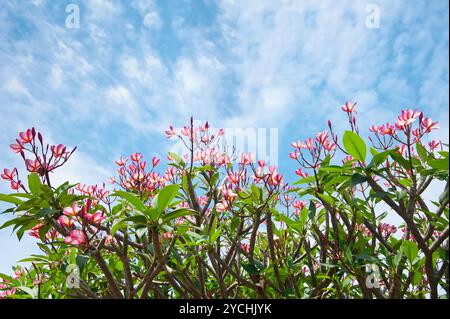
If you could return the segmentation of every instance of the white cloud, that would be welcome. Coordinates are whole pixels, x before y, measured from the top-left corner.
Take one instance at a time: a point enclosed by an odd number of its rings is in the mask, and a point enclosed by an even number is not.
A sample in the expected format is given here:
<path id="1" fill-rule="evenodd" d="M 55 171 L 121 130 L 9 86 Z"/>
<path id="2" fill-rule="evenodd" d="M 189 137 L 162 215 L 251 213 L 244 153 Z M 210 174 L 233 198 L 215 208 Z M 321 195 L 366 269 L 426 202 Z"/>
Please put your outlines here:
<path id="1" fill-rule="evenodd" d="M 50 81 L 51 84 L 53 88 L 57 89 L 61 87 L 63 80 L 63 71 L 60 65 L 53 65 L 51 70 Z"/>
<path id="2" fill-rule="evenodd" d="M 134 104 L 135 106 L 135 102 L 127 88 L 123 86 L 118 86 L 111 88 L 107 89 L 106 93 L 106 97 L 110 103 L 120 105 L 124 107 L 133 107 Z"/>
<path id="3" fill-rule="evenodd" d="M 27 97 L 30 97 L 30 94 L 27 88 L 25 88 L 19 80 L 15 77 L 11 79 L 4 85 L 4 89 L 5 89 L 11 93 L 14 94 L 19 95 L 23 95 Z"/>
<path id="4" fill-rule="evenodd" d="M 161 28 L 162 24 L 162 20 L 158 13 L 155 11 L 151 11 L 153 12 L 149 12 L 144 16 L 143 23 L 145 27 L 152 29 L 157 29 Z"/>
<path id="5" fill-rule="evenodd" d="M 103 182 L 107 182 L 109 178 L 114 172 L 110 171 L 95 161 L 93 158 L 79 150 L 77 150 L 66 164 L 60 168 L 51 175 L 51 179 L 55 185 L 59 185 L 67 181 L 74 183 L 80 182 L 80 183 L 89 185 L 100 184 Z"/>

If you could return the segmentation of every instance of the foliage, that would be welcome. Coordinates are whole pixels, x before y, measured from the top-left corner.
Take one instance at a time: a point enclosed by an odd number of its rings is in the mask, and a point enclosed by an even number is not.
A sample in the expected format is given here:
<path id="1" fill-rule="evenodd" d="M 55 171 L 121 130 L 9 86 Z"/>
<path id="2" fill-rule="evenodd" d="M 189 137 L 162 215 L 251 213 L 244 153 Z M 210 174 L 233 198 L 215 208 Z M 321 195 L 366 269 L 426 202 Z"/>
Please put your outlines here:
<path id="1" fill-rule="evenodd" d="M 18 169 L 5 169 L 1 177 L 9 182 L 15 193 L 0 195 L 0 200 L 11 207 L 3 212 L 11 217 L 1 228 L 11 227 L 20 240 L 26 232 L 37 239 L 41 253 L 22 260 L 27 266 L 14 267 L 14 276 L 1 274 L 0 297 L 7 298 L 381 298 L 448 298 L 448 210 L 449 196 L 448 177 L 449 157 L 441 142 L 425 142 L 426 136 L 438 126 L 419 111 L 404 110 L 394 125 L 371 126 L 370 147 L 360 135 L 356 120 L 356 104 L 346 103 L 342 108 L 349 118 L 350 130 L 345 132 L 341 141 L 329 121 L 329 129 L 306 141 L 292 143 L 294 149 L 290 156 L 299 166 L 295 173 L 301 178 L 290 187 L 277 169 L 253 158 L 251 154 L 235 154 L 221 148 L 222 130 L 212 133 L 208 123 L 196 128 L 191 118 L 189 125 L 178 131 L 171 127 L 166 132 L 167 137 L 181 140 L 188 150 L 185 156 L 169 153 L 168 166 L 162 174 L 158 172 L 159 159 L 154 157 L 148 166 L 140 152 L 118 160 L 118 177 L 110 179 L 115 190 L 107 190 L 105 186 L 72 185 L 68 182 L 56 187 L 51 184 L 49 173 L 65 163 L 73 152 L 62 145 L 52 146 L 44 144 L 42 136 L 33 129 L 21 133 L 11 148 L 24 159 L 29 174 L 26 182 L 20 181 Z M 431 184 L 442 187 L 442 194 L 432 193 L 432 200 L 424 195 Z M 383 219 L 396 214 L 402 221 L 401 225 L 388 225 Z M 404 235 L 398 236 L 397 227 Z"/>

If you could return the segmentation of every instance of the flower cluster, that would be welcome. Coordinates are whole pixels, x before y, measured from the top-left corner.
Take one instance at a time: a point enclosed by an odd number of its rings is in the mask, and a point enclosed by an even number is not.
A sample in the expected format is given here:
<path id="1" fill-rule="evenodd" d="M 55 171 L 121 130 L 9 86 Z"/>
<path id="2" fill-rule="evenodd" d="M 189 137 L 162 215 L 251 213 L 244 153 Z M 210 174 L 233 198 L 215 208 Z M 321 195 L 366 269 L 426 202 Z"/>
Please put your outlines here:
<path id="1" fill-rule="evenodd" d="M 13 296 L 16 292 L 16 288 L 13 288 L 9 289 L 8 281 L 6 279 L 2 279 L 2 282 L 0 282 L 0 299 L 4 299 L 5 297 L 9 297 Z"/>
<path id="2" fill-rule="evenodd" d="M 389 237 L 397 232 L 397 226 L 386 223 L 380 223 L 377 227 L 377 231 L 384 239 L 388 239 Z M 364 234 L 364 236 L 372 236 L 372 233 L 370 229 L 368 229 L 365 225 L 361 224 L 356 228 Z"/>
<path id="3" fill-rule="evenodd" d="M 359 131 L 358 127 L 356 123 L 356 116 L 357 112 L 356 107 L 357 103 L 352 103 L 347 101 L 341 108 L 341 110 L 345 112 L 348 116 L 350 126 L 352 131 L 359 133 Z"/>
<path id="4" fill-rule="evenodd" d="M 31 128 L 23 132 L 19 133 L 19 137 L 15 141 L 16 143 L 11 144 L 10 147 L 15 153 L 19 153 L 25 162 L 26 167 L 29 172 L 34 172 L 41 176 L 46 183 L 50 185 L 49 174 L 66 163 L 76 149 L 76 147 L 69 151 L 63 144 L 54 145 L 44 144 L 43 138 L 41 132 L 36 132 L 35 128 Z M 11 179 L 11 187 L 16 190 L 23 187 L 20 180 L 12 181 Z M 27 157 L 28 154 L 31 157 Z"/>
<path id="5" fill-rule="evenodd" d="M 388 123 L 381 125 L 372 125 L 369 130 L 376 136 L 376 144 L 371 136 L 369 138 L 376 149 L 388 150 L 393 144 L 394 142 L 398 142 L 400 146 L 421 141 L 422 137 L 426 134 L 430 133 L 433 129 L 439 129 L 438 122 L 434 122 L 429 118 L 424 117 L 423 112 L 416 110 L 407 109 L 409 110 L 402 110 L 395 123 L 394 124 Z M 430 150 L 438 147 L 439 142 L 434 141 L 430 146 Z M 414 125 L 417 120 L 418 125 L 414 127 Z M 403 136 L 399 135 L 399 132 L 403 133 Z"/>
<path id="6" fill-rule="evenodd" d="M 26 189 L 19 178 L 19 176 L 17 168 L 9 169 L 4 168 L 6 169 L 3 170 L 3 174 L 0 175 L 2 179 L 3 179 L 10 182 L 10 185 L 11 189 L 18 191 L 20 189 Z"/>
<path id="7" fill-rule="evenodd" d="M 299 141 L 291 143 L 291 145 L 295 150 L 289 154 L 290 158 L 298 162 L 302 168 L 309 169 L 316 169 L 320 167 L 320 165 L 324 158 L 328 156 L 333 157 L 336 151 L 337 141 L 337 137 L 330 133 L 326 130 L 316 134 L 316 138 L 309 138 L 302 142 Z M 296 174 L 305 178 L 308 175 L 301 170 L 296 170 Z M 331 121 L 330 123 L 330 130 L 331 128 Z"/>
<path id="8" fill-rule="evenodd" d="M 185 126 L 177 131 L 171 126 L 165 131 L 167 138 L 172 139 L 170 138 L 177 137 L 184 144 L 189 152 L 183 155 L 184 159 L 188 162 L 197 163 L 201 165 L 216 165 L 219 167 L 223 166 L 231 162 L 230 156 L 225 152 L 220 151 L 221 139 L 224 134 L 224 129 L 219 129 L 214 133 L 210 132 L 210 127 L 208 122 L 198 126 L 194 126 L 193 118 L 191 117 L 190 122 L 190 126 Z M 192 158 L 190 158 L 190 154 L 192 154 Z"/>
<path id="9" fill-rule="evenodd" d="M 153 157 L 150 165 L 150 170 L 146 171 L 147 163 L 143 158 L 143 154 L 136 152 L 129 156 L 129 158 L 125 159 L 121 157 L 116 163 L 118 167 L 118 179 L 111 177 L 110 182 L 118 185 L 122 188 L 129 191 L 141 193 L 145 191 L 151 194 L 156 190 L 164 186 L 166 181 L 165 176 L 169 178 L 169 175 L 161 176 L 155 169 L 161 160 L 157 157 Z"/>

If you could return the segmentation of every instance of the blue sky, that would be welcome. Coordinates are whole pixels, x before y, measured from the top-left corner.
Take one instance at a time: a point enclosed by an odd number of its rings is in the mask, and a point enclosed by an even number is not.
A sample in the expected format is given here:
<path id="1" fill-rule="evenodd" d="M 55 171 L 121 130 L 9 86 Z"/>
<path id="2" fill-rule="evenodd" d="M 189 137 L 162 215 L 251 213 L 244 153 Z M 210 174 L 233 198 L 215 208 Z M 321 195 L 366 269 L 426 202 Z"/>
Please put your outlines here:
<path id="1" fill-rule="evenodd" d="M 347 100 L 358 102 L 360 125 L 378 124 L 394 120 L 402 108 L 419 108 L 443 127 L 434 136 L 448 142 L 449 66 L 448 1 L 256 1 L 186 1 L 123 1 L 101 0 L 70 1 L 28 0 L 15 1 L 1 0 L 0 8 L 0 167 L 22 166 L 17 157 L 7 147 L 19 131 L 35 125 L 50 141 L 78 147 L 78 151 L 68 165 L 54 177 L 59 181 L 67 180 L 98 184 L 114 173 L 114 159 L 140 149 L 146 156 L 163 155 L 171 146 L 162 133 L 169 124 L 181 127 L 191 115 L 200 120 L 209 120 L 214 127 L 235 128 L 278 128 L 279 165 L 288 178 L 293 178 L 294 167 L 288 157 L 291 141 L 306 138 L 325 128 L 327 119 L 332 119 L 338 129 L 345 129 L 346 119 L 338 107 Z M 20 245 L 7 229 L 0 232 L 0 272 L 9 272 L 11 264 L 33 251 L 33 241 L 26 238 Z M 77 4 L 80 10 L 80 27 L 76 29 L 65 28 L 68 4 Z M 380 13 L 379 28 L 367 28 L 366 23 L 369 4 L 376 4 Z M 2 183 L 0 191 L 7 191 L 7 185 Z"/>

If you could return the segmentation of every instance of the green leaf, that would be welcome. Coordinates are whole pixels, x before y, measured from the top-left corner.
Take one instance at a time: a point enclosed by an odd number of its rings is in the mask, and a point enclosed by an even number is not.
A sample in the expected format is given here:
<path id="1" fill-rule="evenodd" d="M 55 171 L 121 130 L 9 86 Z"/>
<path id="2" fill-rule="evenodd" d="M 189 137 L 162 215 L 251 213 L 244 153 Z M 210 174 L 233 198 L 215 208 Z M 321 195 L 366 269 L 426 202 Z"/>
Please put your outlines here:
<path id="1" fill-rule="evenodd" d="M 172 158 L 174 162 L 180 165 L 184 166 L 184 162 L 182 158 L 177 154 L 173 152 L 170 152 L 168 153 L 171 158 Z"/>
<path id="2" fill-rule="evenodd" d="M 85 266 L 88 262 L 90 260 L 89 256 L 83 255 L 77 255 L 76 258 L 76 263 L 80 270 L 80 272 L 82 272 Z"/>
<path id="3" fill-rule="evenodd" d="M 19 283 L 19 281 L 5 274 L 1 273 L 0 274 L 0 278 L 4 279 L 8 282 L 14 285 L 18 285 Z"/>
<path id="4" fill-rule="evenodd" d="M 0 201 L 5 202 L 6 202 L 14 204 L 19 205 L 23 203 L 23 201 L 13 196 L 4 194 L 0 194 Z"/>
<path id="5" fill-rule="evenodd" d="M 302 225 L 305 225 L 308 219 L 308 212 L 309 214 L 308 208 L 307 210 L 305 206 L 301 211 L 300 214 L 300 221 Z"/>
<path id="6" fill-rule="evenodd" d="M 5 222 L 4 224 L 0 226 L 0 230 L 16 224 L 20 222 L 20 218 L 15 218 Z"/>
<path id="7" fill-rule="evenodd" d="M 372 156 L 376 156 L 378 153 L 378 151 L 372 147 L 370 147 L 370 154 L 371 152 Z"/>
<path id="8" fill-rule="evenodd" d="M 418 255 L 419 250 L 417 245 L 415 242 L 407 240 L 405 240 L 402 245 L 404 253 L 404 254 L 410 262 L 412 264 L 415 259 Z"/>
<path id="9" fill-rule="evenodd" d="M 40 227 L 38 232 L 39 234 L 39 238 L 40 236 L 41 241 L 45 242 L 47 232 L 49 231 L 50 227 L 50 225 L 42 225 L 44 226 Z"/>
<path id="10" fill-rule="evenodd" d="M 376 257 L 368 255 L 369 254 L 361 253 L 363 254 L 358 254 L 354 255 L 355 258 L 368 261 L 374 263 L 380 263 L 380 262 Z M 349 256 L 346 256 L 348 259 L 349 257 L 351 262 L 351 253 L 350 251 L 345 253 Z"/>
<path id="11" fill-rule="evenodd" d="M 150 207 L 147 211 L 146 213 L 150 218 L 152 221 L 156 222 L 161 214 L 153 207 Z"/>
<path id="12" fill-rule="evenodd" d="M 366 158 L 366 151 L 367 153 L 366 145 L 362 138 L 360 136 L 355 133 L 351 131 L 345 131 L 344 135 L 343 136 L 343 144 L 347 152 L 354 158 L 362 162 L 364 162 Z"/>
<path id="13" fill-rule="evenodd" d="M 134 215 L 136 216 L 132 216 L 121 219 L 121 221 L 128 221 L 132 222 L 136 224 L 142 225 L 146 225 L 147 224 L 147 220 L 146 216 L 142 215 Z"/>
<path id="14" fill-rule="evenodd" d="M 385 161 L 389 155 L 390 154 L 394 151 L 390 150 L 387 150 L 376 154 L 373 156 L 371 161 L 367 167 L 368 168 L 373 168 L 378 167 L 381 163 Z"/>
<path id="15" fill-rule="evenodd" d="M 315 217 L 316 211 L 316 207 L 314 202 L 312 201 L 310 201 L 310 204 L 308 209 L 309 211 L 309 218 L 312 219 Z"/>
<path id="16" fill-rule="evenodd" d="M 368 179 L 367 177 L 361 174 L 357 173 L 356 173 L 352 175 L 351 180 L 349 186 L 351 188 L 362 183 L 366 182 Z"/>
<path id="17" fill-rule="evenodd" d="M 209 239 L 211 243 L 215 242 L 219 237 L 221 233 L 221 230 L 222 226 L 219 226 L 217 229 L 218 218 L 219 217 L 215 216 L 213 222 L 209 235 Z"/>
<path id="18" fill-rule="evenodd" d="M 428 163 L 432 168 L 440 170 L 447 171 L 449 170 L 449 158 L 447 157 L 448 158 L 437 159 L 433 159 L 428 161 Z"/>
<path id="19" fill-rule="evenodd" d="M 428 153 L 425 149 L 421 144 L 420 142 L 417 142 L 416 145 L 417 152 L 419 156 L 423 162 L 426 162 L 428 157 Z"/>
<path id="20" fill-rule="evenodd" d="M 23 291 L 29 295 L 32 297 L 30 298 L 36 299 L 37 297 L 37 291 L 34 289 L 32 289 L 28 287 L 22 286 L 18 287 L 17 288 Z M 36 287 L 37 289 L 37 286 Z"/>
<path id="21" fill-rule="evenodd" d="M 334 204 L 334 200 L 331 196 L 324 194 L 320 194 L 320 193 L 316 195 L 319 197 L 323 200 L 329 204 L 333 206 Z"/>
<path id="22" fill-rule="evenodd" d="M 394 161 L 401 165 L 404 169 L 409 170 L 411 169 L 411 165 L 410 165 L 409 161 L 406 160 L 402 155 L 397 152 L 392 152 L 389 154 Z"/>
<path id="23" fill-rule="evenodd" d="M 186 215 L 191 215 L 196 213 L 196 211 L 190 209 L 184 208 L 179 208 L 181 209 L 177 209 L 163 216 L 162 221 L 163 219 L 163 223 L 167 223 L 174 219 L 181 217 L 188 216 Z"/>
<path id="24" fill-rule="evenodd" d="M 259 273 L 259 271 L 257 267 L 253 264 L 248 263 L 244 263 L 242 266 L 246 272 L 250 275 L 254 275 Z"/>
<path id="25" fill-rule="evenodd" d="M 31 192 L 35 195 L 39 195 L 41 191 L 40 188 L 41 184 L 42 184 L 40 179 L 38 175 L 35 173 L 31 173 L 28 177 L 28 185 Z"/>
<path id="26" fill-rule="evenodd" d="M 393 263 L 395 267 L 398 267 L 399 264 L 403 255 L 403 247 L 401 247 L 398 251 L 398 252 L 395 256 L 393 260 Z"/>
<path id="27" fill-rule="evenodd" d="M 110 230 L 112 236 L 114 236 L 119 229 L 125 226 L 126 226 L 126 222 L 121 220 L 118 221 L 112 225 L 111 230 L 111 232 Z"/>
<path id="28" fill-rule="evenodd" d="M 174 185 L 169 185 L 160 190 L 155 199 L 156 199 L 156 206 L 154 206 L 159 214 L 160 213 L 161 213 L 168 208 L 171 203 L 177 194 L 180 187 L 180 185 L 176 184 L 172 184 Z"/>
<path id="29" fill-rule="evenodd" d="M 120 197 L 125 200 L 133 206 L 138 210 L 144 213 L 146 212 L 147 207 L 140 199 L 131 193 L 123 191 L 117 191 L 112 195 Z"/>

